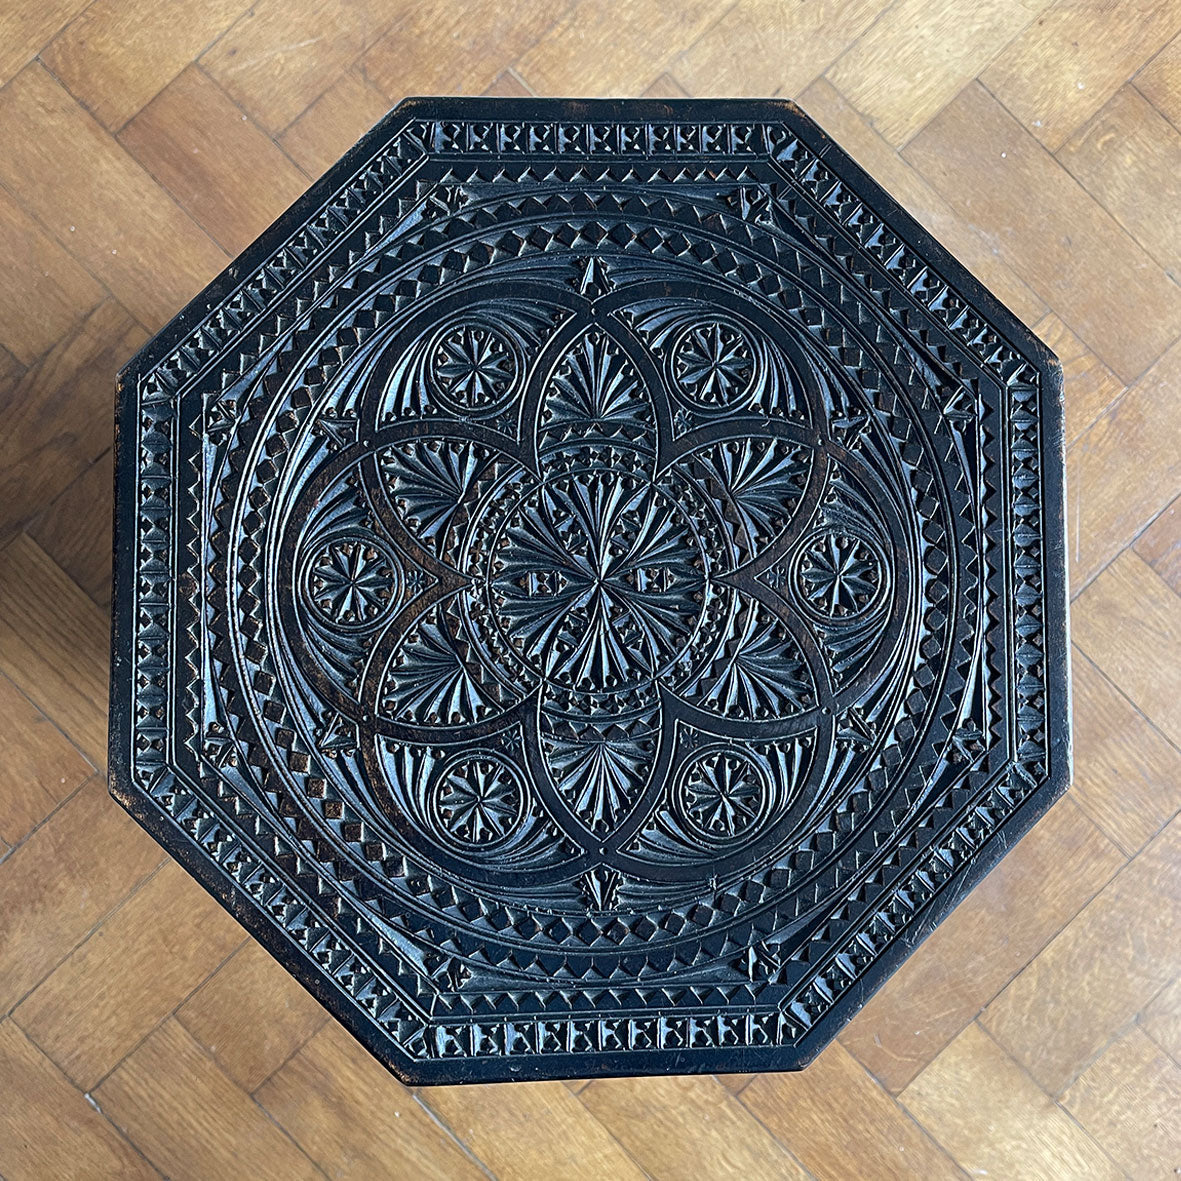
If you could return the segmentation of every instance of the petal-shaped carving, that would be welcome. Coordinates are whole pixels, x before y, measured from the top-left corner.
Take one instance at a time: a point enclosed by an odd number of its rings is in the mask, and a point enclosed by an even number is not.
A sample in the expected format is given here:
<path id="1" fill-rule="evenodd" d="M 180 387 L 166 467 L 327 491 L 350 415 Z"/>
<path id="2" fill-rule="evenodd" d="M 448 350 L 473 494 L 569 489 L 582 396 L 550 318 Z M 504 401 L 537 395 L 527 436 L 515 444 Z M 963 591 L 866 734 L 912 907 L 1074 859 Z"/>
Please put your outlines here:
<path id="1" fill-rule="evenodd" d="M 793 521 L 807 485 L 814 457 L 809 449 L 786 438 L 764 435 L 752 435 L 708 443 L 684 455 L 679 462 L 680 469 L 691 474 L 731 527 L 730 532 L 741 562 L 757 557 L 780 537 Z"/>
<path id="2" fill-rule="evenodd" d="M 655 414 L 650 394 L 635 366 L 615 340 L 600 329 L 592 328 L 579 335 L 559 360 L 540 404 L 540 446 L 542 455 L 576 442 L 621 443 L 647 454 L 655 454 Z"/>
<path id="3" fill-rule="evenodd" d="M 456 542 L 466 527 L 481 480 L 495 464 L 496 451 L 469 439 L 432 436 L 428 438 L 409 438 L 387 447 L 379 456 L 380 468 L 387 492 L 394 509 L 396 522 L 406 533 L 410 541 L 420 546 L 438 560 L 453 559 L 458 549 Z"/>
<path id="4" fill-rule="evenodd" d="M 608 708 L 578 716 L 558 712 L 551 702 L 545 702 L 540 713 L 541 747 L 549 773 L 560 797 L 580 821 L 593 832 L 605 837 L 617 828 L 640 800 L 651 776 L 660 741 L 659 707 L 645 709 L 622 716 Z"/>
<path id="5" fill-rule="evenodd" d="M 379 693 L 380 711 L 392 720 L 422 726 L 457 726 L 479 722 L 510 708 L 528 692 L 528 686 L 521 686 L 516 693 L 493 675 L 479 657 L 479 647 L 470 642 L 461 619 L 445 604 L 436 604 L 416 621 L 397 644 L 385 670 Z"/>
<path id="6" fill-rule="evenodd" d="M 721 648 L 712 663 L 685 695 L 695 707 L 730 719 L 748 721 L 786 718 L 812 708 L 816 702 L 816 685 L 799 645 L 779 618 L 761 604 L 751 602 L 731 636 Z"/>

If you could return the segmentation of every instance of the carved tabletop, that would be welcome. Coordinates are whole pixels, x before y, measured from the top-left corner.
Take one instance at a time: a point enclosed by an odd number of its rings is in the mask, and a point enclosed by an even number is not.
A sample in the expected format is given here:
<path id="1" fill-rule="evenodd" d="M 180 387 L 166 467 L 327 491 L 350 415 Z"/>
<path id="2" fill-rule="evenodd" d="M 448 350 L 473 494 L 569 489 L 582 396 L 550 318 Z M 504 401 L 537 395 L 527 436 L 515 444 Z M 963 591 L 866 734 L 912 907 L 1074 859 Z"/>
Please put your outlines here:
<path id="1" fill-rule="evenodd" d="M 1066 787 L 1069 775 L 1060 372 L 1051 354 L 792 105 L 778 102 L 577 103 L 434 99 L 398 107 L 132 362 L 121 382 L 111 767 L 113 794 L 392 1070 L 413 1083 L 798 1067 L 814 1056 L 892 970 Z"/>

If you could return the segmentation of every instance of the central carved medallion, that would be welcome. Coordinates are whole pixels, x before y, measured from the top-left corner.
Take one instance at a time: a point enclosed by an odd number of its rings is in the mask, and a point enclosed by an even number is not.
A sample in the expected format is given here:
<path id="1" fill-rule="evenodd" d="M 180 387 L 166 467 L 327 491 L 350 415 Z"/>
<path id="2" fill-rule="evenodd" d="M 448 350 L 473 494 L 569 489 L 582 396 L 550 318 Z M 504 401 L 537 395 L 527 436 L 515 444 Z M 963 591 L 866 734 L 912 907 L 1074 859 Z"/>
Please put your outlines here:
<path id="1" fill-rule="evenodd" d="M 804 818 L 833 803 L 834 768 L 849 769 L 848 714 L 862 705 L 901 639 L 905 587 L 887 557 L 903 540 L 900 500 L 886 473 L 839 436 L 831 420 L 847 398 L 842 377 L 807 340 L 733 297 L 722 312 L 672 270 L 657 282 L 629 277 L 626 264 L 592 255 L 575 278 L 534 269 L 513 295 L 477 284 L 450 313 L 396 332 L 343 378 L 333 406 L 349 406 L 350 441 L 336 445 L 294 501 L 278 559 L 296 573 L 285 612 L 290 652 L 318 703 L 319 739 L 345 760 L 359 750 L 374 806 L 416 849 L 466 879 L 511 888 L 520 872 L 550 884 L 556 904 L 588 905 L 587 874 L 618 871 L 624 897 L 680 896 L 786 843 Z M 872 756 L 872 730 L 861 727 L 855 757 Z"/>

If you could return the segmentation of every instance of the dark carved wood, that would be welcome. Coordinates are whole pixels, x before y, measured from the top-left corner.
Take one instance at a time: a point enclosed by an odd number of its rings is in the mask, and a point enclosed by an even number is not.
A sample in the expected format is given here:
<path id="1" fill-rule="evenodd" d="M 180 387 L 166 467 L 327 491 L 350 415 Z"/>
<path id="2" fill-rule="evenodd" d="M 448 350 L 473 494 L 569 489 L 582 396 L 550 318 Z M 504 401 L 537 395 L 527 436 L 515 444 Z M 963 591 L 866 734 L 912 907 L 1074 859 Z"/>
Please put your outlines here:
<path id="1" fill-rule="evenodd" d="M 137 357 L 122 377 L 111 761 L 113 794 L 400 1078 L 428 1082 L 800 1067 L 820 1049 L 892 969 L 1064 789 L 1069 776 L 1059 367 L 1046 350 L 792 105 L 772 102 L 581 103 L 436 100 L 401 105 Z"/>

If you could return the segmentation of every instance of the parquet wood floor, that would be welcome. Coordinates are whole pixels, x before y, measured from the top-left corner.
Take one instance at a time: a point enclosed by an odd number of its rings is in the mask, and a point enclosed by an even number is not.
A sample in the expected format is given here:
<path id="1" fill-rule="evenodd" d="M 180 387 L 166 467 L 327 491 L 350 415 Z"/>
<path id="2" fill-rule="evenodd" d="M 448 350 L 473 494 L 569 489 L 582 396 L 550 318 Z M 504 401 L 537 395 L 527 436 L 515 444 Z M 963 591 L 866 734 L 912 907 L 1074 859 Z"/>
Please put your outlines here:
<path id="1" fill-rule="evenodd" d="M 1170 1177 L 1181 1168 L 1181 377 L 1181 0 L 254 0 L 0 0 L 0 993 L 0 1178 L 193 1177 L 619 1178 Z M 113 372 L 396 100 L 426 92 L 517 94 L 783 95 L 797 100 L 1062 356 L 1066 369 L 1077 784 L 805 1074 L 407 1090 L 387 1075 L 105 796 L 104 767 Z"/>

